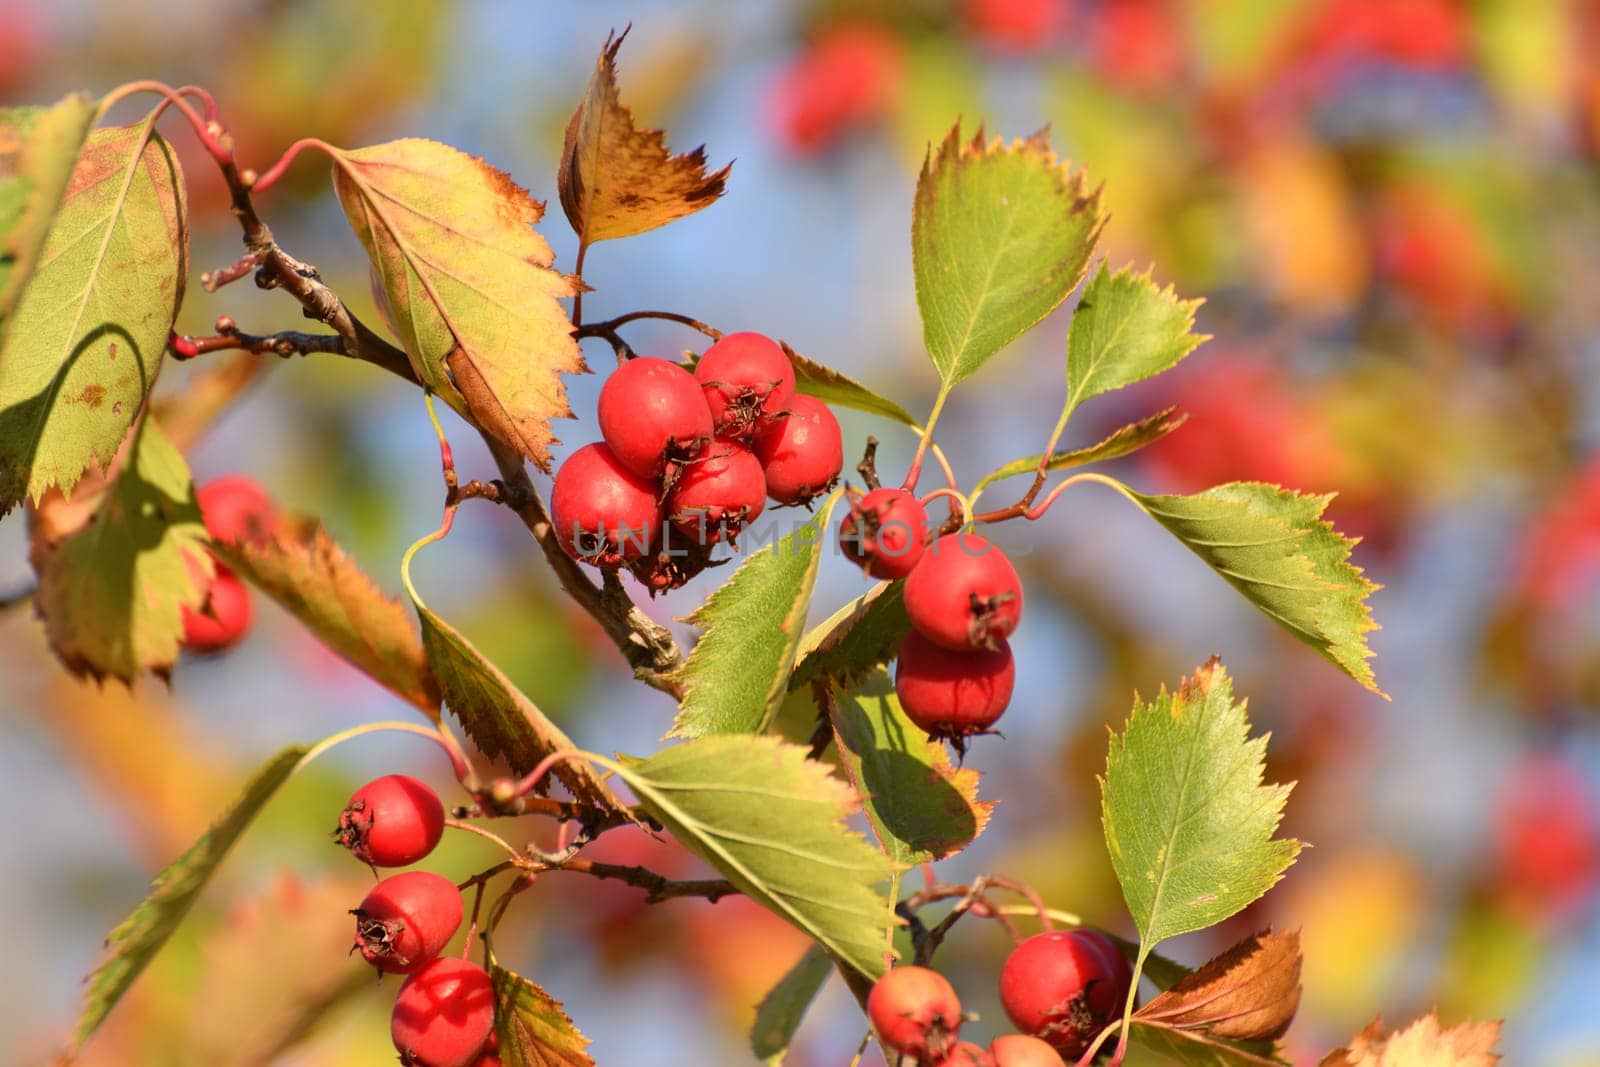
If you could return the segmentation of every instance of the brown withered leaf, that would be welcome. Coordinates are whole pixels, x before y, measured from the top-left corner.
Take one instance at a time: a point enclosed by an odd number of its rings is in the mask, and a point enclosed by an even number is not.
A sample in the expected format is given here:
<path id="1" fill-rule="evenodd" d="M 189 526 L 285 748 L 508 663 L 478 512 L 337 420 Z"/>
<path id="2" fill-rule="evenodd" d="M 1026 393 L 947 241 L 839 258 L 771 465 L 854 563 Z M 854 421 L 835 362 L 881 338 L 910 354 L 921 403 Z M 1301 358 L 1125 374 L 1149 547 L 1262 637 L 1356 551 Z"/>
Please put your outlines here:
<path id="1" fill-rule="evenodd" d="M 1252 936 L 1223 952 L 1139 1009 L 1132 1018 L 1135 1023 L 1234 1041 L 1271 1041 L 1283 1036 L 1293 1018 L 1301 996 L 1301 957 L 1298 932 L 1274 934 L 1270 930 Z"/>
<path id="2" fill-rule="evenodd" d="M 622 103 L 617 85 L 616 58 L 626 32 L 606 40 L 586 92 L 568 124 L 558 178 L 560 201 L 574 230 L 585 244 L 642 233 L 706 208 L 723 194 L 731 163 L 708 175 L 704 147 L 674 156 L 667 147 L 663 131 L 638 128 L 630 109 Z"/>
<path id="3" fill-rule="evenodd" d="M 1435 1012 L 1417 1018 L 1401 1030 L 1387 1031 L 1378 1018 L 1345 1047 L 1330 1053 L 1321 1062 L 1321 1067 L 1494 1067 L 1502 1058 L 1494 1050 L 1500 1035 L 1501 1023 L 1497 1021 L 1480 1022 L 1468 1020 L 1452 1028 L 1443 1028 Z"/>
<path id="4" fill-rule="evenodd" d="M 404 605 L 381 590 L 315 519 L 284 515 L 267 537 L 217 544 L 216 551 L 236 571 L 275 600 L 336 653 L 430 717 L 438 719 L 441 693 L 424 653 L 418 629 Z"/>
<path id="5" fill-rule="evenodd" d="M 335 191 L 354 231 L 366 249 L 395 330 L 418 378 L 473 424 L 505 442 L 542 469 L 549 470 L 550 419 L 571 416 L 561 375 L 586 370 L 564 308 L 557 302 L 578 292 L 574 280 L 552 269 L 553 254 L 546 240 L 532 228 L 543 217 L 544 207 L 500 170 L 446 145 L 422 139 L 405 139 L 351 151 L 333 149 Z"/>

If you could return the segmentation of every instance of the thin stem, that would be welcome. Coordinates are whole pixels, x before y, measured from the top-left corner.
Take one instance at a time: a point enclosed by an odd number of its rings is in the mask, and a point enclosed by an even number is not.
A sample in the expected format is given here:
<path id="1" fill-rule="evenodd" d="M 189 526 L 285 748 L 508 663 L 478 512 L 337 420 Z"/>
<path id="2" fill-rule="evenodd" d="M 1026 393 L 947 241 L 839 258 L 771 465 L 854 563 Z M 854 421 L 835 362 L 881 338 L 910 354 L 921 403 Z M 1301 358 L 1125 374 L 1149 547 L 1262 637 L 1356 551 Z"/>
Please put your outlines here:
<path id="1" fill-rule="evenodd" d="M 618 880 L 646 891 L 646 903 L 656 903 L 669 899 L 690 897 L 703 898 L 713 903 L 727 896 L 740 894 L 740 890 L 727 880 L 717 879 L 675 881 L 642 867 L 611 864 L 584 860 L 571 860 L 549 869 L 553 871 L 569 871 L 603 879 Z"/>
<path id="2" fill-rule="evenodd" d="M 338 745 L 361 736 L 386 731 L 406 732 L 424 737 L 439 745 L 451 758 L 453 767 L 460 751 L 452 749 L 451 742 L 437 730 L 411 722 L 395 721 L 381 721 L 361 725 L 339 732 L 321 740 L 308 749 L 296 764 L 296 772 Z"/>
<path id="3" fill-rule="evenodd" d="M 515 862 L 524 860 L 523 854 L 508 842 L 498 835 L 487 829 L 459 819 L 447 817 L 444 821 L 444 825 L 482 837 L 493 842 L 505 851 L 510 859 Z"/>
<path id="4" fill-rule="evenodd" d="M 1009 506 L 973 515 L 970 520 L 974 523 L 993 523 L 1020 517 L 1033 521 L 1041 518 L 1064 492 L 1073 486 L 1087 482 L 1093 482 L 1111 487 L 1130 499 L 1134 499 L 1128 487 L 1116 479 L 1093 471 L 1085 471 L 1067 478 L 1050 492 L 1043 501 L 1030 507 L 1026 500 L 1020 500 Z"/>
<path id="5" fill-rule="evenodd" d="M 282 331 L 268 335 L 255 335 L 238 330 L 230 316 L 220 316 L 215 325 L 217 332 L 214 336 L 200 337 L 175 334 L 170 344 L 174 359 L 181 361 L 220 351 L 244 351 L 259 355 L 275 355 L 284 358 L 315 353 L 344 354 L 346 340 L 337 334 L 319 334 L 296 331 Z"/>
<path id="6" fill-rule="evenodd" d="M 673 322 L 690 328 L 713 340 L 719 340 L 724 336 L 723 332 L 693 317 L 673 312 L 657 310 L 637 310 L 600 322 L 579 326 L 575 321 L 576 337 L 603 336 L 631 322 L 643 319 L 654 319 Z"/>
<path id="7" fill-rule="evenodd" d="M 293 143 L 274 164 L 258 177 L 247 172 L 242 177 L 252 179 L 246 182 L 253 193 L 260 194 L 269 190 L 283 175 L 304 148 L 321 146 L 323 142 L 307 137 Z"/>
<path id="8" fill-rule="evenodd" d="M 515 795 L 522 796 L 532 792 L 543 778 L 559 764 L 574 759 L 586 758 L 587 754 L 576 750 L 564 750 L 549 754 L 525 776 L 517 782 L 514 788 Z"/>
<path id="9" fill-rule="evenodd" d="M 918 447 L 902 486 L 907 491 L 914 491 L 920 476 L 925 455 L 932 441 L 933 432 L 949 395 L 948 387 L 941 386 L 927 420 L 922 429 Z"/>
<path id="10" fill-rule="evenodd" d="M 578 278 L 577 290 L 574 296 L 570 322 L 574 330 L 578 330 L 582 323 L 582 305 L 585 288 L 582 277 L 587 252 L 589 248 L 589 242 L 581 237 L 576 255 L 573 274 Z M 580 332 L 576 335 L 580 338 L 584 335 Z"/>

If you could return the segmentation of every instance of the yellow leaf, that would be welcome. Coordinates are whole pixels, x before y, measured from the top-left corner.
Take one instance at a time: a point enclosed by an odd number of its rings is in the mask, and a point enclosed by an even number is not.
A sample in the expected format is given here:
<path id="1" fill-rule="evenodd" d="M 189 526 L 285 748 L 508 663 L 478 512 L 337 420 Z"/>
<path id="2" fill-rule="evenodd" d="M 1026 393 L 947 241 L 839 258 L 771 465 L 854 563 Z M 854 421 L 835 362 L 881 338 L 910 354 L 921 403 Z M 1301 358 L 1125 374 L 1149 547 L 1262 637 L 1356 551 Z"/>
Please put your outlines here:
<path id="1" fill-rule="evenodd" d="M 1322 1061 L 1321 1067 L 1494 1067 L 1502 1058 L 1493 1050 L 1499 1039 L 1501 1023 L 1497 1021 L 1477 1022 L 1469 1020 L 1449 1029 L 1442 1027 L 1435 1013 L 1429 1012 L 1399 1031 L 1385 1031 L 1380 1020 L 1376 1020 L 1344 1048 L 1331 1053 Z"/>

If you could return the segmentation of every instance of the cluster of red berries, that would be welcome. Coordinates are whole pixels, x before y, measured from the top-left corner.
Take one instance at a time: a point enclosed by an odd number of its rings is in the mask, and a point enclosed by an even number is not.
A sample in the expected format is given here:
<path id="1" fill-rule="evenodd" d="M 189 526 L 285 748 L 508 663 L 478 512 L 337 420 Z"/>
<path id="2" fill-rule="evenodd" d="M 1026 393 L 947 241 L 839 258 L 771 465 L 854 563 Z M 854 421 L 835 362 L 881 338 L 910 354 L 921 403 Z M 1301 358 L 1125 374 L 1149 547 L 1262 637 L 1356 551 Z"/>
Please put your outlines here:
<path id="1" fill-rule="evenodd" d="M 238 643 L 248 631 L 254 616 L 251 595 L 240 577 L 212 554 L 213 574 L 208 579 L 199 560 L 187 555 L 184 560 L 192 582 L 205 588 L 199 608 L 182 611 L 183 647 L 195 652 L 212 653 L 223 651 Z M 248 477 L 230 475 L 216 479 L 197 489 L 196 499 L 210 537 L 219 543 L 268 536 L 275 521 L 275 507 L 265 491 Z"/>
<path id="2" fill-rule="evenodd" d="M 712 547 L 725 541 L 736 546 L 738 534 L 761 513 L 768 498 L 780 505 L 805 505 L 834 486 L 843 463 L 842 435 L 836 418 L 823 402 L 796 393 L 794 369 L 781 346 L 759 333 L 729 333 L 708 348 L 691 372 L 670 361 L 642 356 L 624 363 L 606 380 L 598 399 L 598 421 L 604 441 L 578 449 L 557 471 L 550 505 L 559 541 L 573 558 L 603 568 L 628 567 L 653 594 L 680 586 L 709 564 Z"/>
<path id="3" fill-rule="evenodd" d="M 1019 1033 L 996 1038 L 987 1050 L 958 1038 L 964 1019 L 956 993 L 944 977 L 922 966 L 895 967 L 874 985 L 868 999 L 868 1016 L 882 1046 L 930 1067 L 1058 1067 L 1083 1055 L 1098 1033 L 1121 1015 L 1132 983 L 1132 967 L 1109 937 L 1091 929 L 1041 933 L 1019 944 L 1003 965 L 999 982 L 1001 1003 Z"/>
<path id="4" fill-rule="evenodd" d="M 381 973 L 405 974 L 391 1018 L 391 1037 L 405 1067 L 500 1067 L 493 990 L 489 973 L 468 960 L 439 955 L 463 923 L 463 895 L 454 883 L 435 872 L 405 871 L 382 879 L 351 913 L 356 918 L 353 949 Z M 387 775 L 371 781 L 353 794 L 341 814 L 334 838 L 356 857 L 374 868 L 410 866 L 429 855 L 442 837 L 446 815 L 438 795 L 426 784 L 404 775 Z"/>
<path id="5" fill-rule="evenodd" d="M 952 533 L 927 542 L 928 519 L 923 504 L 905 489 L 878 488 L 859 497 L 840 527 L 841 549 L 875 579 L 905 579 L 904 601 L 912 626 L 898 649 L 895 682 L 900 702 L 908 717 L 932 737 L 952 740 L 960 750 L 968 736 L 990 732 L 1010 702 L 1016 672 L 1007 639 L 1020 622 L 1023 603 L 1021 583 L 1014 567 L 999 548 L 977 534 Z"/>

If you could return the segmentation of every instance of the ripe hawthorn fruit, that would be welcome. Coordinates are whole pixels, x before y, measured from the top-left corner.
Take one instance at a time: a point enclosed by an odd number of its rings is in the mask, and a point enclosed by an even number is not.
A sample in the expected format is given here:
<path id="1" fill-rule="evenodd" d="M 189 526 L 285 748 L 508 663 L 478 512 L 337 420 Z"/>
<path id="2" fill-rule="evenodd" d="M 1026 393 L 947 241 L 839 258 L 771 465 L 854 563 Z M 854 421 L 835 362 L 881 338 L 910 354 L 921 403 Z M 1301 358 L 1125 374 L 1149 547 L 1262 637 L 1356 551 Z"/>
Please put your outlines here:
<path id="1" fill-rule="evenodd" d="M 694 376 L 673 362 L 651 357 L 640 357 L 623 364 L 607 378 L 598 397 L 597 414 L 602 436 L 618 462 L 640 478 L 660 478 L 669 464 L 683 464 L 699 456 L 712 439 L 712 417 L 701 388 Z"/>
<path id="2" fill-rule="evenodd" d="M 624 467 L 605 443 L 586 445 L 569 456 L 556 473 L 551 495 L 551 511 L 558 541 L 573 558 L 604 568 L 614 568 L 648 555 L 659 541 L 662 513 L 655 482 L 637 475 Z"/>
<path id="3" fill-rule="evenodd" d="M 960 1042 L 950 1049 L 944 1056 L 933 1061 L 932 1067 L 995 1067 L 995 1061 L 989 1052 L 978 1045 L 970 1042 Z"/>
<path id="4" fill-rule="evenodd" d="M 436 957 L 411 974 L 400 988 L 391 1019 L 391 1038 L 406 1067 L 473 1067 L 494 1032 L 494 995 L 491 980 L 486 971 L 469 961 L 452 957 Z"/>
<path id="5" fill-rule="evenodd" d="M 1097 1033 L 1121 1014 L 1130 987 L 1124 959 L 1108 939 L 1089 931 L 1051 931 L 1030 938 L 1018 945 L 1003 965 L 999 981 L 1001 1003 L 1012 1022 L 1023 1032 L 1043 1039 L 1069 1060 L 1081 1056 Z"/>
<path id="6" fill-rule="evenodd" d="M 766 485 L 760 461 L 748 447 L 736 441 L 718 438 L 702 458 L 684 467 L 667 497 L 666 510 L 674 530 L 686 539 L 702 545 L 712 545 L 725 539 L 735 544 L 739 532 L 762 512 L 766 498 Z"/>
<path id="7" fill-rule="evenodd" d="M 437 956 L 458 929 L 463 917 L 463 899 L 452 881 L 429 871 L 407 871 L 381 880 L 351 913 L 355 918 L 355 939 L 352 951 L 359 951 L 365 960 L 384 973 L 412 973 Z"/>
<path id="8" fill-rule="evenodd" d="M 400 867 L 416 863 L 431 853 L 442 837 L 445 815 L 443 804 L 435 791 L 425 783 L 409 776 L 393 774 L 373 779 L 352 795 L 340 815 L 334 838 L 358 859 L 374 867 Z"/>
<path id="9" fill-rule="evenodd" d="M 850 513 L 840 522 L 839 541 L 842 552 L 860 566 L 870 577 L 890 580 L 906 576 L 917 564 L 924 552 L 928 522 L 925 508 L 910 492 L 896 488 L 878 488 L 852 501 Z"/>
<path id="10" fill-rule="evenodd" d="M 225 475 L 212 480 L 196 489 L 196 500 L 204 523 L 211 537 L 218 542 L 228 542 L 246 538 L 261 538 L 270 533 L 276 509 L 271 499 L 262 487 L 252 479 L 242 475 Z"/>
<path id="11" fill-rule="evenodd" d="M 247 587 L 227 566 L 213 558 L 214 574 L 208 578 L 199 562 L 191 556 L 185 556 L 185 563 L 191 580 L 204 590 L 202 602 L 197 609 L 183 608 L 181 614 L 182 635 L 181 642 L 185 648 L 197 653 L 215 653 L 223 651 L 238 643 L 247 633 L 253 620 L 253 603 Z"/>
<path id="12" fill-rule="evenodd" d="M 1039 1038 L 1030 1035 L 1012 1034 L 998 1037 L 991 1043 L 989 1051 L 996 1067 L 1065 1067 L 1064 1061 L 1051 1045 Z"/>
<path id="13" fill-rule="evenodd" d="M 953 1046 L 963 1021 L 959 999 L 948 981 L 937 972 L 920 966 L 907 965 L 893 968 L 874 984 L 867 1001 L 867 1014 L 874 1030 L 883 1045 L 903 1054 L 922 1059 L 938 1060 Z"/>
<path id="14" fill-rule="evenodd" d="M 704 545 L 687 537 L 670 525 L 665 528 L 666 536 L 655 552 L 631 562 L 629 566 L 631 572 L 652 597 L 680 587 L 711 565 L 712 545 Z"/>
<path id="15" fill-rule="evenodd" d="M 906 580 L 904 592 L 906 610 L 913 626 L 933 643 L 955 650 L 991 649 L 1014 632 L 1021 618 L 1023 599 L 1021 582 L 1013 566 L 1000 549 L 977 534 L 950 534 L 930 545 Z"/>
<path id="16" fill-rule="evenodd" d="M 995 649 L 955 652 L 934 644 L 914 629 L 909 631 L 899 646 L 895 678 L 896 693 L 908 718 L 935 740 L 951 739 L 958 752 L 964 751 L 966 738 L 989 731 L 1007 708 L 1013 690 L 1015 669 L 1012 654 L 1006 641 L 999 640 Z"/>
<path id="17" fill-rule="evenodd" d="M 753 449 L 762 465 L 767 495 L 781 506 L 809 505 L 812 500 L 833 487 L 843 466 L 842 433 L 837 419 L 826 404 L 810 395 L 795 395 L 788 415 L 755 439 Z"/>
<path id="18" fill-rule="evenodd" d="M 760 333 L 738 332 L 726 335 L 709 347 L 696 365 L 694 375 L 701 385 L 717 436 L 747 440 L 771 428 L 789 412 L 795 393 L 795 377 L 793 367 L 779 345 Z"/>

